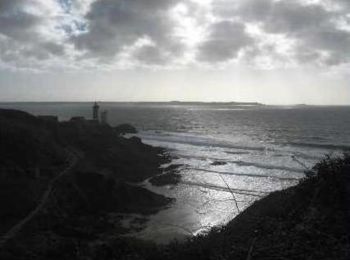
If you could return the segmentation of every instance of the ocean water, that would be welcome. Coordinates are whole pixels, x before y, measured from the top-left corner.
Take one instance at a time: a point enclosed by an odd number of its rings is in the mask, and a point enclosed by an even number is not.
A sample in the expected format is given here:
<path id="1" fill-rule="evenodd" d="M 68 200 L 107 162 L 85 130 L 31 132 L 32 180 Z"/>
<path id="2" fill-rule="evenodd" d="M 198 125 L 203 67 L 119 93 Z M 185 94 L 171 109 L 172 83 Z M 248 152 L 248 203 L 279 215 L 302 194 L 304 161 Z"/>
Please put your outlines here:
<path id="1" fill-rule="evenodd" d="M 110 124 L 130 123 L 139 129 L 138 135 L 146 143 L 151 145 L 165 147 L 174 158 L 171 164 L 181 164 L 180 171 L 182 181 L 176 186 L 153 187 L 147 180 L 141 185 L 153 191 L 177 199 L 174 204 L 150 217 L 143 230 L 131 235 L 161 243 L 165 243 L 175 238 L 180 239 L 208 230 L 212 227 L 225 224 L 253 202 L 273 191 L 283 189 L 296 184 L 304 176 L 304 172 L 326 155 L 335 156 L 345 151 L 350 151 L 350 107 L 272 106 L 238 106 L 218 104 L 214 105 L 143 104 L 121 103 L 100 103 L 101 107 L 107 110 Z M 1 103 L 0 108 L 15 108 L 39 115 L 49 114 L 58 115 L 61 120 L 67 120 L 73 116 L 91 117 L 91 103 Z"/>

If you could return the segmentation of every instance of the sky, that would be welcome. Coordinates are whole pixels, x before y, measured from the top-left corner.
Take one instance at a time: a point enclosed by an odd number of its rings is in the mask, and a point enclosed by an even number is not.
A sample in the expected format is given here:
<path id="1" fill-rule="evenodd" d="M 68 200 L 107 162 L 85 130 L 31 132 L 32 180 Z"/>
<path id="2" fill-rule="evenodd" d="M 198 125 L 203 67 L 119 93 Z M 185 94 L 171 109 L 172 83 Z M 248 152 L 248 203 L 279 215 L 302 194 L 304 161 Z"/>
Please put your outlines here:
<path id="1" fill-rule="evenodd" d="M 350 0 L 0 0 L 0 101 L 173 101 L 252 101 L 270 104 L 350 105 Z"/>

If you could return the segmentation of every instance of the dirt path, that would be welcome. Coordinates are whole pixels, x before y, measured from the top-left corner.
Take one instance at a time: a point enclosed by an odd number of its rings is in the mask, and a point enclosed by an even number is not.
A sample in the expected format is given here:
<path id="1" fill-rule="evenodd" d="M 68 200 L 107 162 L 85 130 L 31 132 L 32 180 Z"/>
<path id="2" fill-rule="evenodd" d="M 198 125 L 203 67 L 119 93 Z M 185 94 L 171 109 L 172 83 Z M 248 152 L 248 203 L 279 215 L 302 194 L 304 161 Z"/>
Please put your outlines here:
<path id="1" fill-rule="evenodd" d="M 42 196 L 38 204 L 26 217 L 21 220 L 15 225 L 5 234 L 0 238 L 0 248 L 5 245 L 5 243 L 14 237 L 15 237 L 18 232 L 22 229 L 24 225 L 28 222 L 42 210 L 48 200 L 50 195 L 57 180 L 58 180 L 63 176 L 71 171 L 76 165 L 82 156 L 80 153 L 73 148 L 68 148 L 67 150 L 68 156 L 67 160 L 69 164 L 68 165 L 65 169 L 61 171 L 58 175 L 51 180 L 48 185 L 46 190 Z"/>

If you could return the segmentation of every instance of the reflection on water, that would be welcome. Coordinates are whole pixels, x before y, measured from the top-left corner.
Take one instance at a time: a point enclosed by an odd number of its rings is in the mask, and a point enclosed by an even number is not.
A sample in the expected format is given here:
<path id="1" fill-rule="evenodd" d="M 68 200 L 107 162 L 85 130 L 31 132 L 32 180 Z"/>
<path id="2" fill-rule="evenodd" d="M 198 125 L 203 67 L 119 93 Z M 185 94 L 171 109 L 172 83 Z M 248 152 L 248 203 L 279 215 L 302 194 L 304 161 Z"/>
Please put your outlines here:
<path id="1" fill-rule="evenodd" d="M 303 178 L 305 169 L 310 168 L 327 153 L 331 153 L 331 150 L 312 148 L 303 149 L 299 147 L 278 145 L 265 143 L 265 148 L 261 150 L 261 143 L 244 147 L 239 143 L 234 143 L 230 140 L 216 139 L 196 134 L 169 132 L 164 133 L 160 132 L 146 131 L 138 135 L 148 144 L 169 148 L 170 152 L 174 157 L 173 164 L 183 164 L 180 172 L 183 178 L 177 186 L 155 187 L 146 182 L 145 186 L 155 192 L 176 198 L 175 204 L 170 208 L 162 211 L 151 217 L 146 229 L 134 235 L 141 238 L 150 239 L 161 243 L 165 243 L 174 238 L 180 239 L 209 229 L 214 226 L 225 224 L 254 201 L 273 191 L 283 189 L 296 184 L 299 179 Z"/>
<path id="2" fill-rule="evenodd" d="M 172 207 L 153 215 L 144 230 L 134 235 L 141 238 L 153 240 L 160 243 L 165 243 L 174 238 L 180 239 L 209 229 L 214 226 L 225 224 L 254 201 L 275 190 L 279 190 L 296 184 L 304 175 L 304 168 L 292 159 L 293 151 L 271 146 L 266 150 L 249 148 L 243 153 L 241 148 L 228 148 L 230 144 L 217 146 L 213 145 L 197 145 L 203 141 L 203 137 L 196 135 L 183 137 L 183 133 L 167 133 L 160 137 L 161 133 L 147 132 L 138 134 L 147 143 L 168 148 L 174 157 L 173 164 L 182 164 L 180 171 L 182 178 L 180 183 L 176 186 L 156 187 L 147 182 L 143 183 L 148 189 L 177 199 Z M 303 159 L 309 167 L 317 160 L 315 158 L 321 157 L 324 151 L 314 152 L 314 158 Z M 184 138 L 188 141 L 186 145 Z"/>

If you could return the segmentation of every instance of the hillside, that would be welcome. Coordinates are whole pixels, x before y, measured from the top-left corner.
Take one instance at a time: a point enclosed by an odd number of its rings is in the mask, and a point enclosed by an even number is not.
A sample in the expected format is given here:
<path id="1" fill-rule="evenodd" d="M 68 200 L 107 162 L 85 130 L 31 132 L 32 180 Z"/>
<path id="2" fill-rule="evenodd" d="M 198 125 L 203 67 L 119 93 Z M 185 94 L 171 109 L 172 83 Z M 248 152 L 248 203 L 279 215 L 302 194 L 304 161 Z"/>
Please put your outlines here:
<path id="1" fill-rule="evenodd" d="M 137 186 L 138 182 L 162 172 L 159 166 L 169 160 L 164 150 L 143 144 L 139 138 L 124 139 L 117 134 L 113 128 L 88 121 L 84 122 L 54 122 L 42 120 L 26 113 L 19 111 L 0 109 L 0 224 L 1 259 L 20 259 L 29 257 L 27 250 L 37 258 L 67 242 L 74 243 L 79 240 L 92 241 L 111 232 L 118 235 L 128 232 L 121 224 L 122 219 L 119 215 L 123 213 L 139 213 L 142 222 L 142 215 L 153 213 L 168 205 L 172 200 Z M 12 232 L 11 228 L 20 222 L 26 217 L 25 225 L 20 225 L 20 231 Z M 56 241 L 49 245 L 44 243 L 54 236 Z M 11 237 L 5 236 L 11 230 Z M 34 241 L 37 246 L 33 246 Z"/>
<path id="2" fill-rule="evenodd" d="M 23 112 L 10 110 L 4 110 L 0 109 L 0 207 L 0 232 L 6 231 L 12 225 L 28 213 L 28 211 L 35 206 L 37 201 L 51 178 L 56 174 L 64 167 L 66 154 L 63 146 L 57 142 L 54 132 L 41 121 L 35 117 Z"/>
<path id="3" fill-rule="evenodd" d="M 338 159 L 326 159 L 315 166 L 314 170 L 318 175 L 304 179 L 299 185 L 281 191 L 275 192 L 256 202 L 224 227 L 211 230 L 208 234 L 201 235 L 182 243 L 174 242 L 165 246 L 157 246 L 151 243 L 126 238 L 110 237 L 99 244 L 81 245 L 81 255 L 69 254 L 69 259 L 97 259 L 102 260 L 113 259 L 182 260 L 199 259 L 203 260 L 228 259 L 338 259 L 342 260 L 349 259 L 350 248 L 349 229 L 349 190 L 350 156 Z M 65 245 L 65 253 L 69 246 Z"/>
<path id="4" fill-rule="evenodd" d="M 212 231 L 205 235 L 199 236 L 184 244 L 172 244 L 162 251 L 161 257 L 153 257 L 149 259 L 245 259 L 349 259 L 350 253 L 349 213 L 350 183 L 350 155 L 343 158 L 335 159 L 326 158 L 316 165 L 313 170 L 317 175 L 302 180 L 300 184 L 282 191 L 275 192 L 256 202 L 224 227 Z"/>

